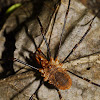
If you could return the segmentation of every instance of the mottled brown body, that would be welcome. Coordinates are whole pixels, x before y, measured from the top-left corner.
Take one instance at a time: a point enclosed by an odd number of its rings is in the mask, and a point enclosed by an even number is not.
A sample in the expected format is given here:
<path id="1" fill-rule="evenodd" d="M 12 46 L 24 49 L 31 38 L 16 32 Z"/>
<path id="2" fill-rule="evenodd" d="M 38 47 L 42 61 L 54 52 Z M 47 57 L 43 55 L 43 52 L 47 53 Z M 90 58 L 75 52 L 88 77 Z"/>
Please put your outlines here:
<path id="1" fill-rule="evenodd" d="M 72 83 L 72 81 L 70 77 L 67 73 L 66 70 L 65 71 L 62 67 L 63 64 L 59 63 L 58 59 L 54 60 L 51 56 L 50 61 L 47 61 L 47 59 L 43 57 L 44 56 L 37 53 L 36 54 L 36 59 L 39 65 L 40 64 L 41 64 L 43 68 L 39 69 L 39 72 L 41 72 L 43 77 L 44 77 L 44 81 L 49 81 L 50 84 L 52 84 L 59 89 L 63 90 L 68 89 L 71 87 Z"/>

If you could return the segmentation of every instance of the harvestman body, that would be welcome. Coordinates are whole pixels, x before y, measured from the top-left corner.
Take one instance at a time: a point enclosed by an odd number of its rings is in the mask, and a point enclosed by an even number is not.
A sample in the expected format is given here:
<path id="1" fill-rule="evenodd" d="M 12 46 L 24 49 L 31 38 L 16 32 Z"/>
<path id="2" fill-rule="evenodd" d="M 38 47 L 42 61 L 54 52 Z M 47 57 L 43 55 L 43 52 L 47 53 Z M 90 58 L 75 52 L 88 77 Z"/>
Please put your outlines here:
<path id="1" fill-rule="evenodd" d="M 46 58 L 41 50 L 38 47 L 35 53 L 34 59 L 35 58 L 38 64 L 42 66 L 42 68 L 39 68 L 39 69 L 27 64 L 28 63 L 26 63 L 15 58 L 14 61 L 16 61 L 23 64 L 28 66 L 34 69 L 39 70 L 39 71 L 42 75 L 44 77 L 44 81 L 48 81 L 49 83 L 54 85 L 57 89 L 66 90 L 64 89 L 69 89 L 71 87 L 72 83 L 72 81 L 70 77 L 67 72 L 67 71 L 80 78 L 86 80 L 86 81 L 91 83 L 92 84 L 96 85 L 96 86 L 100 87 L 100 85 L 90 81 L 90 80 L 87 79 L 77 75 L 68 70 L 63 69 L 62 66 L 63 64 L 66 60 L 73 52 L 75 50 L 85 37 L 91 28 L 92 23 L 95 18 L 96 17 L 98 13 L 92 18 L 94 19 L 90 20 L 90 24 L 88 29 L 77 44 L 74 47 L 70 52 L 67 57 L 66 57 L 62 63 L 61 64 L 57 58 L 54 60 L 51 56 L 50 48 L 49 47 L 49 42 L 48 44 L 44 34 L 42 25 L 39 19 L 40 18 L 37 18 L 39 23 L 41 27 L 41 33 L 46 44 L 47 48 L 47 55 L 48 57 Z M 66 12 L 64 23 L 63 29 L 61 35 L 59 46 L 59 48 L 61 47 L 62 37 L 65 27 L 67 16 L 69 11 L 70 3 L 71 0 L 69 0 L 68 8 Z M 62 98 L 60 92 L 58 91 L 60 98 L 60 99 Z M 32 100 L 32 96 L 31 95 L 30 100 Z"/>

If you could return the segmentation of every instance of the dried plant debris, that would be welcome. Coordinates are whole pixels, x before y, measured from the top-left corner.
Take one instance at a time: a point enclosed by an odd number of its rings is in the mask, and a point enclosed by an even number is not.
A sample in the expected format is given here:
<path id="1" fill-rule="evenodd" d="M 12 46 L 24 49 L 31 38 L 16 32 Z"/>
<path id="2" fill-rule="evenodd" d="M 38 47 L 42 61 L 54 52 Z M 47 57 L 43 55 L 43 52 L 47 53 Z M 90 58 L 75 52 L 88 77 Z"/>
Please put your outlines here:
<path id="1" fill-rule="evenodd" d="M 51 56 L 55 58 L 57 56 L 60 62 L 62 62 L 66 56 L 67 56 L 74 46 L 80 39 L 87 30 L 89 26 L 89 24 L 85 24 L 88 22 L 95 16 L 90 13 L 87 8 L 80 3 L 76 0 L 72 0 L 71 3 L 69 13 L 67 17 L 64 34 L 63 34 L 61 47 L 58 52 L 60 38 L 62 30 L 62 28 L 64 24 L 64 19 L 68 4 L 68 0 L 62 0 L 61 4 L 60 4 L 55 0 L 53 2 L 49 1 L 42 2 L 42 4 L 41 8 L 38 1 L 38 6 L 34 5 L 31 3 L 21 6 L 23 8 L 19 8 L 11 14 L 0 31 L 0 58 L 6 58 L 6 59 L 14 57 L 26 62 L 30 64 L 32 64 L 32 60 L 29 58 L 29 54 L 34 53 L 36 49 L 35 42 L 38 47 L 41 43 L 40 48 L 45 55 L 47 51 L 46 43 L 43 40 L 41 33 L 40 27 L 36 17 L 37 16 L 39 17 L 44 29 L 46 32 L 45 38 L 46 37 L 48 42 L 51 35 L 50 44 Z M 0 67 L 0 71 L 1 73 L 5 71 L 5 72 L 7 76 L 4 76 L 7 78 L 2 78 L 0 81 L 0 99 L 3 100 L 26 100 L 30 99 L 31 94 L 33 99 L 34 100 L 40 99 L 41 100 L 59 100 L 59 96 L 57 92 L 49 83 L 45 82 L 41 84 L 41 80 L 44 80 L 43 79 L 38 71 L 32 69 L 17 62 L 12 63 L 12 62 L 5 64 L 5 69 L 1 66 L 5 63 L 0 61 L 0 63 L 2 63 Z M 100 84 L 100 44 L 100 20 L 96 17 L 92 24 L 92 28 L 82 42 L 71 55 L 68 59 L 63 65 L 63 68 L 67 69 L 78 75 L 86 78 L 98 84 Z M 72 74 L 68 73 L 70 76 L 72 80 L 72 85 L 70 89 L 64 90 L 60 90 L 62 96 L 64 100 L 99 100 L 100 98 L 100 87 L 96 86 L 77 77 Z M 41 85 L 39 89 L 37 95 L 32 95 L 32 94 L 37 90 L 39 85 Z M 12 67 L 9 67 L 9 64 L 11 64 Z M 56 7 L 53 5 L 57 4 Z M 56 15 L 56 20 L 55 18 Z M 8 69 L 10 68 L 11 70 Z"/>

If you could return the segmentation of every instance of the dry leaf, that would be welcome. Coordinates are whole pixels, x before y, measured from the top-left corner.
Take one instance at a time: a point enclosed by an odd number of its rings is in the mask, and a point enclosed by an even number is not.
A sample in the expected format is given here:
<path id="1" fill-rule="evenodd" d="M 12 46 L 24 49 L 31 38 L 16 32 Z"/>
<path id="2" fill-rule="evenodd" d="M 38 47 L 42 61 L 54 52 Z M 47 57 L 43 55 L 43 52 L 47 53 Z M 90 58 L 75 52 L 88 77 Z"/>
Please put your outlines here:
<path id="1" fill-rule="evenodd" d="M 14 52 L 14 57 L 24 61 L 26 60 L 26 57 L 29 57 L 29 51 L 35 52 L 35 48 L 34 44 L 30 38 L 34 38 L 35 41 L 38 46 L 41 42 L 41 50 L 46 54 L 47 49 L 44 41 L 42 41 L 42 38 L 39 25 L 38 22 L 34 16 L 30 17 L 29 15 L 33 13 L 38 15 L 43 25 L 43 26 L 45 30 L 47 26 L 51 24 L 52 27 L 52 22 L 50 22 L 51 17 L 53 21 L 54 16 L 55 12 L 53 15 L 54 10 L 53 5 L 54 7 L 55 1 L 49 2 L 51 1 L 46 1 L 43 6 L 40 7 L 41 10 L 34 12 L 29 13 L 30 9 L 31 11 L 35 9 L 34 5 L 31 7 L 32 3 L 30 3 L 28 8 L 26 5 L 28 6 L 28 4 L 25 5 L 26 8 L 23 7 L 14 12 L 7 20 L 5 24 L 0 32 L 0 35 L 1 35 L 3 39 L 5 38 L 5 42 L 8 40 L 4 37 L 1 34 L 3 34 L 4 30 L 6 30 L 7 34 L 14 34 L 15 36 L 15 46 L 16 48 Z M 89 24 L 82 26 L 92 19 L 94 15 L 93 15 L 87 11 L 89 10 L 80 3 L 75 0 L 76 1 L 71 1 L 71 5 L 67 20 L 63 37 L 63 42 L 59 51 L 57 51 L 58 46 L 60 39 L 60 34 L 61 34 L 64 21 L 64 17 L 67 9 L 68 0 L 64 0 L 60 6 L 57 15 L 53 29 L 52 34 L 50 29 L 47 31 L 46 36 L 47 40 L 48 40 L 51 33 L 51 38 L 50 47 L 52 55 L 52 57 L 58 56 L 60 62 L 64 60 L 64 59 L 68 54 L 74 46 L 80 39 L 89 27 Z M 73 53 L 69 58 L 70 62 L 68 62 L 64 63 L 63 68 L 66 68 L 79 75 L 89 79 L 96 83 L 100 84 L 100 48 L 100 20 L 97 18 L 95 18 L 90 31 L 83 41 Z M 34 71 L 30 71 L 26 72 L 31 68 L 25 67 L 26 68 L 21 70 L 16 74 L 0 80 L 0 96 L 1 100 L 28 100 L 31 95 L 35 92 L 38 87 L 40 83 L 41 77 L 39 73 Z M 72 87 L 68 90 L 60 90 L 63 98 L 65 100 L 99 100 L 100 98 L 100 88 L 89 83 L 77 77 L 70 74 L 72 81 Z M 56 90 L 51 88 L 50 84 L 45 83 L 45 85 L 43 84 L 40 88 L 38 92 L 38 97 L 42 100 L 59 100 L 59 98 L 58 94 Z M 20 64 L 16 61 L 13 66 L 15 71 L 17 71 L 22 67 L 24 67 L 24 65 Z M 1 52 L 0 56 L 2 56 L 2 51 L 4 50 L 3 43 L 1 43 L 2 47 L 1 49 L 0 47 Z M 33 21 L 29 19 L 33 17 Z M 9 51 L 7 51 L 8 53 L 9 55 Z"/>

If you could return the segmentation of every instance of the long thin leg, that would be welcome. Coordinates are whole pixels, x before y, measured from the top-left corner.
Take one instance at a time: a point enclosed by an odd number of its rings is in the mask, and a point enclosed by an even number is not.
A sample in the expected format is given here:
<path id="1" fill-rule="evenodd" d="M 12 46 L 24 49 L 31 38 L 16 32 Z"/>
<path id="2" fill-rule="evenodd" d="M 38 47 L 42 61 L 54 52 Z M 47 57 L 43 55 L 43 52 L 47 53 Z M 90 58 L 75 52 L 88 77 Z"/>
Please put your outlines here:
<path id="1" fill-rule="evenodd" d="M 27 63 L 20 60 L 16 58 L 14 58 L 13 61 L 16 61 L 24 65 L 29 66 L 29 67 L 34 69 L 39 70 L 39 69 L 31 65 L 27 64 Z M 12 60 L 11 58 L 10 60 Z"/>
<path id="2" fill-rule="evenodd" d="M 25 30 L 27 35 L 31 40 L 34 44 L 36 50 L 37 52 L 39 48 L 36 44 L 34 38 L 30 35 L 28 34 L 28 30 L 26 25 L 23 26 L 25 26 Z M 41 50 L 42 55 L 46 58 L 47 58 L 43 52 Z"/>
<path id="3" fill-rule="evenodd" d="M 53 18 L 53 21 L 51 21 L 52 23 L 51 22 L 52 26 L 50 29 L 51 29 L 51 33 L 50 31 L 51 34 L 50 35 L 48 44 L 50 45 L 51 37 L 53 29 L 54 23 L 55 25 L 56 17 L 57 13 L 59 8 L 60 2 L 57 6 L 52 18 Z"/>
<path id="4" fill-rule="evenodd" d="M 56 3 L 56 8 L 52 17 L 53 20 L 52 20 L 50 24 L 52 24 L 48 26 L 52 26 L 50 29 L 51 32 L 48 43 L 48 46 L 50 49 L 49 44 L 50 46 L 50 41 L 52 33 L 53 28 L 56 18 L 57 13 L 59 8 L 60 2 L 59 0 L 57 4 Z M 43 31 L 43 27 L 39 19 L 38 17 L 38 19 L 39 23 Z M 42 55 L 45 56 L 46 60 L 47 58 L 43 52 L 41 50 Z M 44 34 L 47 32 L 46 30 Z M 39 47 L 38 48 L 41 46 L 39 44 Z M 36 50 L 38 51 L 38 49 Z M 48 30 L 49 30 L 49 29 L 48 28 Z"/>
<path id="5" fill-rule="evenodd" d="M 69 2 L 68 6 L 64 20 L 64 23 L 61 35 L 60 39 L 59 50 L 61 46 L 62 38 L 64 31 L 66 23 L 67 18 L 69 11 L 70 4 L 71 0 L 69 0 Z"/>
<path id="6" fill-rule="evenodd" d="M 62 31 L 60 38 L 60 41 L 58 50 L 58 52 L 61 46 L 62 41 L 62 37 L 64 32 L 65 27 L 67 18 L 69 12 L 70 4 L 71 0 L 69 0 L 68 7 L 65 15 L 63 28 Z"/>
<path id="7" fill-rule="evenodd" d="M 94 18 L 93 18 L 86 23 L 80 26 L 84 26 L 89 24 Z M 100 9 L 99 9 L 95 16 L 97 16 L 100 11 Z"/>
<path id="8" fill-rule="evenodd" d="M 62 97 L 60 92 L 58 88 L 55 89 L 57 90 L 60 100 L 62 100 Z"/>
<path id="9" fill-rule="evenodd" d="M 38 96 L 38 92 L 43 83 L 43 79 L 42 78 L 38 87 L 34 93 L 33 93 L 29 99 L 30 100 L 34 100 L 33 97 L 35 95 L 37 96 L 35 97 L 39 100 Z"/>
<path id="10" fill-rule="evenodd" d="M 80 40 L 73 48 L 68 55 L 62 62 L 63 64 L 73 52 L 74 50 L 75 52 L 75 50 L 78 46 L 83 40 L 90 30 L 92 26 L 92 24 L 96 16 L 99 14 L 100 10 L 99 10 L 97 14 L 95 15 L 91 21 L 89 26 L 87 30 L 83 36 L 82 36 Z"/>
<path id="11" fill-rule="evenodd" d="M 99 87 L 100 87 L 100 85 L 95 83 L 90 80 L 86 78 L 80 77 L 82 76 L 77 75 L 74 73 L 68 70 L 67 69 L 68 72 L 84 80 L 90 83 Z"/>
<path id="12" fill-rule="evenodd" d="M 47 38 L 46 40 L 44 33 L 43 32 L 43 27 L 40 21 L 39 17 L 37 17 L 37 19 L 40 25 L 41 29 L 41 33 L 46 44 L 47 48 L 47 52 L 48 60 L 50 60 L 51 54 L 50 50 L 49 45 L 47 42 Z"/>

